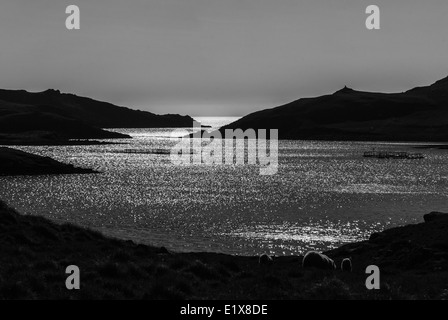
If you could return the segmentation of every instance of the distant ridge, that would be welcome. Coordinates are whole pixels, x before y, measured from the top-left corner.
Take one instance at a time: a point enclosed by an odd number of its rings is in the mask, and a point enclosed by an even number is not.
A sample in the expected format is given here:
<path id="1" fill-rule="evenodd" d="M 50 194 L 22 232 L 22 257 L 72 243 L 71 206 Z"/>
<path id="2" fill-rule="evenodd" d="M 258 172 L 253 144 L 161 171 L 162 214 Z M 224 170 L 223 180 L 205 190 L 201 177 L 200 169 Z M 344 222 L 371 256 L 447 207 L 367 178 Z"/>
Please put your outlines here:
<path id="1" fill-rule="evenodd" d="M 346 87 L 332 94 L 311 98 L 303 98 L 281 106 L 252 113 L 220 129 L 220 130 L 241 128 L 242 129 L 279 129 L 279 139 L 317 140 L 390 141 L 448 141 L 448 76 L 429 86 L 415 88 L 402 93 L 378 93 L 357 91 Z"/>
<path id="2" fill-rule="evenodd" d="M 51 89 L 41 92 L 33 93 L 22 90 L 0 90 L 0 133 L 13 134 L 28 132 L 50 133 L 64 139 L 90 139 L 113 138 L 124 138 L 129 136 L 100 129 L 104 128 L 133 128 L 170 127 L 190 127 L 193 121 L 192 117 L 171 114 L 163 115 L 157 115 L 153 113 L 131 109 L 114 105 L 113 104 L 71 94 L 62 93 L 58 90 Z"/>

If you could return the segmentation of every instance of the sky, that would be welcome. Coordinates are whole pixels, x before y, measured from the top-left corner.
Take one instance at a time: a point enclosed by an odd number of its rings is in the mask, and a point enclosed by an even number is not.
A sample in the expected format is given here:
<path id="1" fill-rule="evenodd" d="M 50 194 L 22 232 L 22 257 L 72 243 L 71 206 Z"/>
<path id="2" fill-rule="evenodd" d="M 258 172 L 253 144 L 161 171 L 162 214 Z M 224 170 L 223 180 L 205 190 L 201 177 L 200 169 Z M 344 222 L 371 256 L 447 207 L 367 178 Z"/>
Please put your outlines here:
<path id="1" fill-rule="evenodd" d="M 169 0 L 0 0 L 0 88 L 42 91 L 51 88 L 137 109 L 163 114 L 170 113 L 188 114 L 194 116 L 241 116 L 261 109 L 273 107 L 304 97 L 311 97 L 335 92 L 345 85 L 358 90 L 389 92 L 400 92 L 416 86 L 428 85 L 448 75 L 448 0 Z M 372 4 L 378 5 L 381 15 L 381 30 L 369 30 L 365 27 L 366 7 Z M 80 30 L 66 30 L 65 23 L 67 16 L 65 10 L 68 5 L 77 5 L 80 10 Z"/>

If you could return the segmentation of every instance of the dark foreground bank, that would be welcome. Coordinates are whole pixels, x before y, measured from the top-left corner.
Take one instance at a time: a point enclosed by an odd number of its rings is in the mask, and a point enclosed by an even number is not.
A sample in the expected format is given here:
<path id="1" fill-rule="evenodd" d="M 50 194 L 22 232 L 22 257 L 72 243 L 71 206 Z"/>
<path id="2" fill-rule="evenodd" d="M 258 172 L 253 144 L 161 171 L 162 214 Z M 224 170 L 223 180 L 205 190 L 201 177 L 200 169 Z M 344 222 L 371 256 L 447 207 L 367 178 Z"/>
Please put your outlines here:
<path id="1" fill-rule="evenodd" d="M 207 253 L 171 253 L 163 249 L 105 237 L 99 233 L 68 224 L 58 225 L 42 217 L 21 215 L 0 200 L 0 299 L 7 299 L 443 299 L 448 297 L 448 219 L 442 218 L 428 222 L 389 230 L 372 236 L 371 240 L 347 245 L 327 253 L 339 265 L 343 257 L 351 256 L 353 261 L 353 273 L 345 273 L 339 270 L 327 271 L 301 268 L 302 256 L 276 257 L 271 264 L 259 264 L 258 257 L 246 257 Z M 379 265 L 381 272 L 381 289 L 369 291 L 365 286 L 365 267 L 371 264 Z M 65 284 L 67 276 L 64 271 L 69 264 L 80 267 L 81 290 L 67 290 Z"/>

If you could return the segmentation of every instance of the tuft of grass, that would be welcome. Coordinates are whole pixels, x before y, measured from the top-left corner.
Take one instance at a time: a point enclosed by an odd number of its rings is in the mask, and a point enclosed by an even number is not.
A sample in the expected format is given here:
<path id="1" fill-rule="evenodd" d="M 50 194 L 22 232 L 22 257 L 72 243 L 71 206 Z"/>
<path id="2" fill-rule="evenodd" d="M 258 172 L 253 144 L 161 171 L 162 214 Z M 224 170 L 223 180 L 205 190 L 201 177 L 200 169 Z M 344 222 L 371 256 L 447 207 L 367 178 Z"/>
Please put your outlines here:
<path id="1" fill-rule="evenodd" d="M 55 241 L 59 240 L 59 237 L 56 231 L 56 230 L 44 225 L 37 225 L 32 227 L 33 231 L 40 236 L 41 236 L 47 239 L 47 240 L 51 240 Z"/>
<path id="2" fill-rule="evenodd" d="M 158 276 L 162 276 L 167 275 L 171 271 L 169 267 L 164 264 L 160 264 L 155 267 L 155 275 Z"/>
<path id="3" fill-rule="evenodd" d="M 288 277 L 293 278 L 299 278 L 303 277 L 303 273 L 298 270 L 294 269 L 295 270 L 291 270 L 287 273 Z"/>
<path id="4" fill-rule="evenodd" d="M 188 266 L 188 262 L 185 259 L 181 258 L 176 258 L 170 263 L 170 267 L 174 269 L 175 270 L 179 270 L 184 269 Z"/>
<path id="5" fill-rule="evenodd" d="M 185 271 L 190 272 L 200 279 L 216 279 L 217 277 L 217 273 L 208 265 L 199 260 L 195 260 Z"/>
<path id="6" fill-rule="evenodd" d="M 142 279 L 147 276 L 146 275 L 145 271 L 141 267 L 134 263 L 131 263 L 127 265 L 127 274 L 136 279 Z"/>
<path id="7" fill-rule="evenodd" d="M 108 262 L 101 264 L 98 268 L 98 273 L 101 277 L 110 278 L 121 278 L 125 276 L 125 272 L 123 266 L 122 266 L 115 262 Z"/>
<path id="8" fill-rule="evenodd" d="M 144 294 L 143 297 L 144 301 L 149 299 L 154 300 L 185 300 L 186 297 L 184 293 L 179 290 L 179 289 L 172 286 L 167 286 L 162 282 L 157 281 L 159 282 L 157 282 L 151 286 L 151 288 L 149 292 Z"/>
<path id="9" fill-rule="evenodd" d="M 221 264 L 229 270 L 233 272 L 239 272 L 241 269 L 239 265 L 234 261 L 229 259 L 224 260 L 220 261 L 220 265 Z"/>
<path id="10" fill-rule="evenodd" d="M 307 293 L 311 299 L 328 300 L 348 300 L 352 298 L 349 286 L 339 279 L 334 277 L 330 278 L 326 277 L 321 281 L 316 283 L 311 287 Z"/>
<path id="11" fill-rule="evenodd" d="M 444 289 L 440 294 L 438 298 L 441 300 L 448 300 L 448 289 Z"/>
<path id="12" fill-rule="evenodd" d="M 37 270 L 41 271 L 48 270 L 54 271 L 60 269 L 57 263 L 52 260 L 39 260 L 34 264 L 34 268 Z"/>
<path id="13" fill-rule="evenodd" d="M 275 286 L 277 287 L 281 285 L 282 283 L 281 279 L 279 279 L 279 277 L 275 275 L 268 275 L 264 277 L 263 280 L 264 283 L 270 286 Z"/>
<path id="14" fill-rule="evenodd" d="M 113 253 L 111 257 L 111 260 L 117 262 L 129 262 L 131 259 L 131 255 L 128 253 L 122 250 L 118 250 L 118 251 Z"/>
<path id="15" fill-rule="evenodd" d="M 23 297 L 28 297 L 30 294 L 28 289 L 26 285 L 22 282 L 17 282 L 13 281 L 15 282 L 10 282 L 2 283 L 0 286 L 0 298 L 5 299 L 10 299 L 14 300 L 19 299 L 23 299 Z"/>

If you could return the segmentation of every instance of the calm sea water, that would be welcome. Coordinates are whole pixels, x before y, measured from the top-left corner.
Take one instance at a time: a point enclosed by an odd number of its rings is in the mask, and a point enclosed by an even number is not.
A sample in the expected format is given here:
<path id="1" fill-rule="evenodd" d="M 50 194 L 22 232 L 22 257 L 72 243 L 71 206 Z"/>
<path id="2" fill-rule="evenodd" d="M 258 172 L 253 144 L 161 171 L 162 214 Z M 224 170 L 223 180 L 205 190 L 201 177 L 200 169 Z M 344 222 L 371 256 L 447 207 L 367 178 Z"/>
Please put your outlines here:
<path id="1" fill-rule="evenodd" d="M 42 215 L 59 222 L 71 222 L 102 231 L 108 235 L 166 247 L 178 251 L 208 251 L 248 255 L 266 252 L 282 255 L 301 253 L 309 249 L 325 250 L 347 242 L 366 239 L 371 232 L 394 226 L 421 221 L 423 214 L 435 210 L 446 211 L 448 207 L 448 150 L 424 150 L 426 158 L 422 160 L 391 160 L 363 158 L 362 153 L 373 148 L 415 152 L 411 145 L 349 142 L 279 141 L 279 172 L 272 176 L 260 176 L 258 167 L 251 165 L 238 166 L 224 165 L 207 166 L 203 165 L 175 166 L 170 162 L 169 155 L 157 154 L 128 154 L 119 152 L 130 148 L 169 148 L 178 141 L 170 138 L 171 129 L 114 129 L 134 137 L 118 145 L 45 147 L 15 147 L 22 150 L 51 157 L 67 163 L 102 170 L 102 174 L 25 177 L 0 177 L 0 197 L 23 213 Z M 216 128 L 237 118 L 197 118 L 204 123 Z"/>

